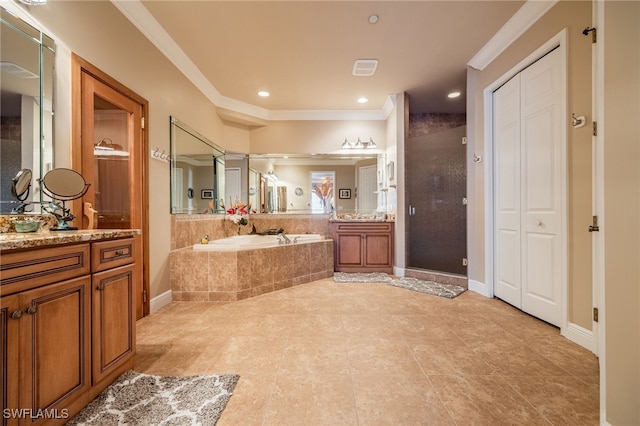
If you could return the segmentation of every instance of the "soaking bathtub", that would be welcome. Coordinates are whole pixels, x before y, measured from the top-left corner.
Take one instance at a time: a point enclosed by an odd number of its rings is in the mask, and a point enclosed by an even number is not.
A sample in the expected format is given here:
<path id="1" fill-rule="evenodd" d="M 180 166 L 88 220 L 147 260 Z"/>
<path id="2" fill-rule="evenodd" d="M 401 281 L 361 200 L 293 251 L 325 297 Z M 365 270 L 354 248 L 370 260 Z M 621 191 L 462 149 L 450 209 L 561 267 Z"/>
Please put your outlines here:
<path id="1" fill-rule="evenodd" d="M 295 244 L 302 244 L 320 241 L 324 239 L 320 234 L 284 234 L 291 242 L 287 244 L 282 243 L 282 238 L 275 235 L 260 235 L 254 234 L 252 235 L 239 235 L 210 241 L 208 244 L 195 244 L 192 250 L 199 251 L 230 251 L 249 250 Z"/>

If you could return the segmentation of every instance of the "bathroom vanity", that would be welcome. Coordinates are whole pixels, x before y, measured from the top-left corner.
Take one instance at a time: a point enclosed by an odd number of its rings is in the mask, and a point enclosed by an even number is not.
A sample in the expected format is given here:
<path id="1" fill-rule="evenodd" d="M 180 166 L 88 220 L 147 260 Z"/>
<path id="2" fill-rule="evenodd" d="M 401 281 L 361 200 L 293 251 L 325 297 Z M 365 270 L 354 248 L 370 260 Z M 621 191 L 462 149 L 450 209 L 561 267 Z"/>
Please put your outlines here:
<path id="1" fill-rule="evenodd" d="M 78 412 L 123 372 L 133 368 L 135 351 L 135 308 L 134 291 L 136 281 L 140 280 L 134 267 L 136 261 L 135 230 L 85 230 L 61 232 L 46 232 L 39 234 L 0 233 L 0 306 L 2 381 L 0 388 L 1 409 L 24 410 L 8 420 L 8 424 L 62 424 Z M 18 421 L 18 416 L 27 417 Z"/>
<path id="2" fill-rule="evenodd" d="M 336 272 L 378 272 L 393 273 L 394 245 L 394 223 L 389 221 L 343 221 L 337 220 L 330 223 L 331 237 L 334 241 L 334 267 Z"/>

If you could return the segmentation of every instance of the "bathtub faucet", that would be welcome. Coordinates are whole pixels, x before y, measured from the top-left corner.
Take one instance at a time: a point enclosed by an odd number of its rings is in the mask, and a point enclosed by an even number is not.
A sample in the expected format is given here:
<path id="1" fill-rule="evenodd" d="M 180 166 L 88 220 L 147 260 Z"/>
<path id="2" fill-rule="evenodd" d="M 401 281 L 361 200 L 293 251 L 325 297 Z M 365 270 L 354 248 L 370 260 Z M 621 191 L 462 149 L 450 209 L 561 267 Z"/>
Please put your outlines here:
<path id="1" fill-rule="evenodd" d="M 287 237 L 282 229 L 281 229 L 279 233 L 277 234 L 279 243 L 290 244 L 291 242 L 291 240 Z M 282 240 L 279 239 L 279 237 L 282 237 Z"/>

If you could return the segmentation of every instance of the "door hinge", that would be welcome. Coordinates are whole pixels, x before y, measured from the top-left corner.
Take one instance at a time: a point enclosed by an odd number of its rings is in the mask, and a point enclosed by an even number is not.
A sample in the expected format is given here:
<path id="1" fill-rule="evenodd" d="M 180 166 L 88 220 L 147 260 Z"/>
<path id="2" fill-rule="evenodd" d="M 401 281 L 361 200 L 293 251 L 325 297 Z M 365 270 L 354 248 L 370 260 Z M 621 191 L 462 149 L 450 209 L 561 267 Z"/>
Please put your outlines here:
<path id="1" fill-rule="evenodd" d="M 598 122 L 594 121 L 592 123 L 593 132 L 593 136 L 597 136 L 597 123 Z"/>
<path id="2" fill-rule="evenodd" d="M 468 141 L 467 137 L 462 137 L 462 144 L 465 145 L 466 145 Z"/>
<path id="3" fill-rule="evenodd" d="M 588 231 L 591 232 L 599 232 L 598 217 L 599 216 L 593 216 L 592 219 L 592 225 L 589 226 Z"/>
<path id="4" fill-rule="evenodd" d="M 144 129 L 145 129 L 145 117 L 141 117 L 141 128 Z"/>
<path id="5" fill-rule="evenodd" d="M 463 258 L 462 261 L 462 266 L 468 266 L 468 260 L 467 258 Z"/>
<path id="6" fill-rule="evenodd" d="M 143 290 L 143 302 L 146 303 L 147 301 L 147 291 L 145 290 Z"/>
<path id="7" fill-rule="evenodd" d="M 462 204 L 464 205 L 468 205 L 468 199 L 465 197 L 463 197 L 462 200 Z"/>
<path id="8" fill-rule="evenodd" d="M 598 308 L 594 307 L 593 310 L 593 321 L 595 322 L 599 322 L 598 313 Z"/>

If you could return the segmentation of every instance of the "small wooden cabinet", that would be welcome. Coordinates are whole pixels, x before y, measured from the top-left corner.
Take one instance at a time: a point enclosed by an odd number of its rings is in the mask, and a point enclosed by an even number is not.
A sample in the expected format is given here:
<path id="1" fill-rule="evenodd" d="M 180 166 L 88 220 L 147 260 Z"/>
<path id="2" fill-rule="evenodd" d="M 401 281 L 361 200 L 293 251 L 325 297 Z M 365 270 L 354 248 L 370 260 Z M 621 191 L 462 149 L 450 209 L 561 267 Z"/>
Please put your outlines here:
<path id="1" fill-rule="evenodd" d="M 378 272 L 393 273 L 394 235 L 392 222 L 331 222 L 331 232 L 334 243 L 334 271 L 339 272 Z"/>
<path id="2" fill-rule="evenodd" d="M 62 424 L 79 411 L 96 395 L 123 372 L 132 368 L 135 351 L 135 322 L 133 238 L 120 240 L 3 252 L 0 279 L 0 360 L 2 364 L 0 398 L 2 413 L 2 425 L 41 424 Z M 106 256 L 114 262 L 103 268 L 104 262 L 92 262 L 95 253 L 110 245 L 130 246 L 129 250 L 119 248 L 117 254 Z"/>

